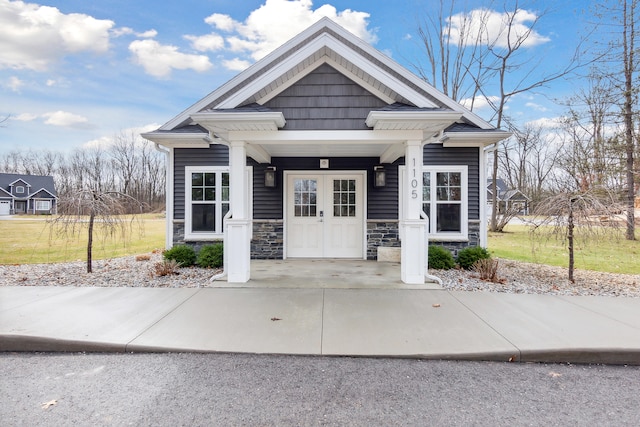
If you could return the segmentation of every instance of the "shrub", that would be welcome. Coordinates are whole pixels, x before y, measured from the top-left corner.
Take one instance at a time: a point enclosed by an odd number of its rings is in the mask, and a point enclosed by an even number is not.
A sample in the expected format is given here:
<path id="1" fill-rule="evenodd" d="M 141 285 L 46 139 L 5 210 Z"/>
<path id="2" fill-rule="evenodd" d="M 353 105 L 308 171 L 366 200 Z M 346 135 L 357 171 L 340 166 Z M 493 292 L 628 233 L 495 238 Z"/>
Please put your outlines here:
<path id="1" fill-rule="evenodd" d="M 428 267 L 434 269 L 440 269 L 447 270 L 452 268 L 456 265 L 453 257 L 451 253 L 447 249 L 440 246 L 432 245 L 428 247 Z"/>
<path id="2" fill-rule="evenodd" d="M 217 268 L 222 267 L 223 263 L 223 243 L 215 243 L 217 244 L 207 245 L 202 247 L 198 254 L 197 263 L 200 267 L 207 268 Z"/>
<path id="3" fill-rule="evenodd" d="M 163 276 L 178 274 L 177 269 L 181 266 L 178 262 L 174 260 L 164 260 L 154 264 L 155 275 L 160 277 Z"/>
<path id="4" fill-rule="evenodd" d="M 500 279 L 498 276 L 498 267 L 499 265 L 498 260 L 494 260 L 489 258 L 485 258 L 477 261 L 472 265 L 472 270 L 480 275 L 481 280 L 489 281 L 495 283 L 505 283 L 504 279 Z"/>
<path id="5" fill-rule="evenodd" d="M 193 248 L 189 246 L 185 245 L 177 245 L 164 252 L 163 257 L 167 260 L 173 260 L 177 262 L 181 267 L 188 267 L 194 265 L 196 261 L 196 254 Z"/>
<path id="6" fill-rule="evenodd" d="M 489 253 L 485 248 L 481 247 L 466 247 L 458 252 L 457 262 L 460 267 L 466 270 L 471 269 L 474 264 L 478 261 L 482 259 L 489 259 L 492 257 Z"/>

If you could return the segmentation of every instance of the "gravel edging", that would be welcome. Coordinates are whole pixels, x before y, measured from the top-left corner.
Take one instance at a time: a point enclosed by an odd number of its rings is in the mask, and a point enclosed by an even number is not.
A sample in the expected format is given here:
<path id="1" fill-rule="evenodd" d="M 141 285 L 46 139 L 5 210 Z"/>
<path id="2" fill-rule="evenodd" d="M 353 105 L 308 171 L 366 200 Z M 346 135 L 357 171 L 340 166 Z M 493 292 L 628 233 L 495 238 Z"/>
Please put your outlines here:
<path id="1" fill-rule="evenodd" d="M 0 286 L 64 286 L 87 287 L 159 287 L 178 288 L 211 287 L 209 279 L 216 274 L 216 270 L 196 268 L 180 268 L 177 275 L 158 277 L 154 274 L 154 265 L 162 259 L 160 253 L 149 254 L 149 260 L 137 261 L 135 256 L 93 261 L 93 273 L 86 273 L 86 262 L 46 264 L 0 265 Z M 633 275 L 606 273 L 583 270 L 575 270 L 576 283 L 568 282 L 566 268 L 535 264 L 499 259 L 498 277 L 505 283 L 493 283 L 480 280 L 476 273 L 457 269 L 447 270 L 430 270 L 431 274 L 441 278 L 445 289 L 452 290 L 501 292 L 523 294 L 582 295 L 632 297 L 640 298 L 640 275 Z"/>

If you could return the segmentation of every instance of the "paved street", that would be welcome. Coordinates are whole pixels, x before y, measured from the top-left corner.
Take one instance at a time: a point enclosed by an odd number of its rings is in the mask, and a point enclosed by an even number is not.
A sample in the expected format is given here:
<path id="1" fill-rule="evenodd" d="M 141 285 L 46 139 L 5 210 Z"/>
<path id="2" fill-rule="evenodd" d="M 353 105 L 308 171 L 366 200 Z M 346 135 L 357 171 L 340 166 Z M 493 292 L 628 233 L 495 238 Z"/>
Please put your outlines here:
<path id="1" fill-rule="evenodd" d="M 5 426 L 27 425 L 52 426 L 88 425 L 277 425 L 281 426 L 306 425 L 509 425 L 636 425 L 640 415 L 640 368 L 623 366 L 434 361 L 407 359 L 344 358 L 226 354 L 82 354 L 0 353 L 0 418 Z"/>

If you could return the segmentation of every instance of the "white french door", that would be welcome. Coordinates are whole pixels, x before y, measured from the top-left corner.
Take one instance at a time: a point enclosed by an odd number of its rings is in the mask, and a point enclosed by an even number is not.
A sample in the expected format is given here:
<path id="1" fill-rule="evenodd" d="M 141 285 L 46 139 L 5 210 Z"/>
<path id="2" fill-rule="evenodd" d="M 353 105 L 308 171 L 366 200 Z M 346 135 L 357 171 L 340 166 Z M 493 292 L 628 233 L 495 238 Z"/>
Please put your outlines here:
<path id="1" fill-rule="evenodd" d="M 364 173 L 321 174 L 312 172 L 309 173 L 292 173 L 287 175 L 286 216 L 287 230 L 286 238 L 287 257 L 316 258 L 363 258 L 364 238 Z"/>

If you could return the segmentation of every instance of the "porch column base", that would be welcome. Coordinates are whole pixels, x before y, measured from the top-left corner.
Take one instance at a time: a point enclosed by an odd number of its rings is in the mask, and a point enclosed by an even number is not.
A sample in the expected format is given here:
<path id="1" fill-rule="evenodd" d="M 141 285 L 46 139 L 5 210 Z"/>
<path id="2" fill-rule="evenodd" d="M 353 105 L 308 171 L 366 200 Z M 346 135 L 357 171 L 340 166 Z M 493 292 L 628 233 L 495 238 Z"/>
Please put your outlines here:
<path id="1" fill-rule="evenodd" d="M 227 264 L 225 268 L 227 275 L 227 281 L 230 283 L 245 283 L 249 281 L 250 277 L 250 244 L 252 229 L 252 221 L 245 219 L 228 219 L 225 224 L 226 230 L 224 244 L 224 257 Z"/>
<path id="2" fill-rule="evenodd" d="M 425 284 L 426 256 L 426 243 L 425 238 L 426 220 L 404 220 L 400 222 L 402 240 L 401 245 L 401 279 L 403 283 L 410 284 Z"/>

